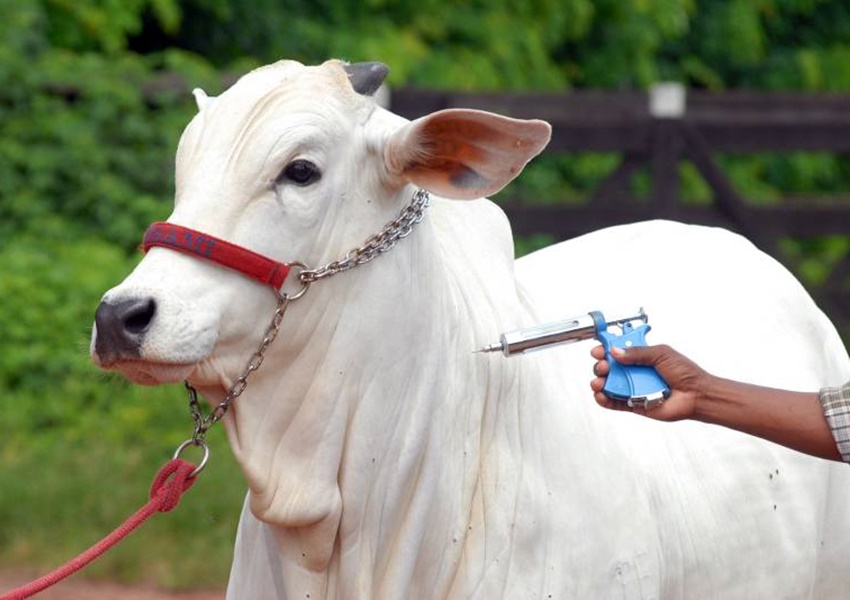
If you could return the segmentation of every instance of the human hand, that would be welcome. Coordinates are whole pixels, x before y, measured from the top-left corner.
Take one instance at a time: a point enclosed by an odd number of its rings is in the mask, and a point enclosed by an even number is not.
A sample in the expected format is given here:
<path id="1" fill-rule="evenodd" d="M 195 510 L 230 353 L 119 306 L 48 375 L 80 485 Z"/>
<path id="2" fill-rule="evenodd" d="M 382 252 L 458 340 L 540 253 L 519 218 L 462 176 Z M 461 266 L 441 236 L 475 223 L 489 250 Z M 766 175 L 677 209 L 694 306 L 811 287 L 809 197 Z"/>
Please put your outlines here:
<path id="1" fill-rule="evenodd" d="M 591 382 L 594 397 L 599 405 L 609 409 L 626 410 L 664 421 L 673 421 L 694 417 L 697 402 L 701 399 L 708 380 L 711 376 L 688 358 L 666 345 L 633 347 L 627 349 L 613 348 L 612 355 L 619 363 L 626 364 L 646 365 L 654 367 L 670 387 L 671 395 L 667 400 L 648 409 L 641 407 L 629 407 L 625 402 L 610 399 L 601 392 L 610 369 L 609 365 L 605 358 L 604 348 L 600 345 L 591 349 L 591 354 L 597 361 L 593 369 L 596 376 Z"/>

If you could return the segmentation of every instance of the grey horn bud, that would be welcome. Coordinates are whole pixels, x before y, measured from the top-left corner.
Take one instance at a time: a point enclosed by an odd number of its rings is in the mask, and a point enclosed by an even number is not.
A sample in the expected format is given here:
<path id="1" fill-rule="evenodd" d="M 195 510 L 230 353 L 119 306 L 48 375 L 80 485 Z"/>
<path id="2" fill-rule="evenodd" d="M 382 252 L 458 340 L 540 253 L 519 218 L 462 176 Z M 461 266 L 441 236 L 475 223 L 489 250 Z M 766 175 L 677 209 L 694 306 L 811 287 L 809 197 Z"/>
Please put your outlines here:
<path id="1" fill-rule="evenodd" d="M 362 95 L 371 96 L 376 92 L 383 82 L 389 72 L 389 68 L 385 64 L 378 62 L 363 62 L 343 65 L 348 76 L 354 91 Z"/>

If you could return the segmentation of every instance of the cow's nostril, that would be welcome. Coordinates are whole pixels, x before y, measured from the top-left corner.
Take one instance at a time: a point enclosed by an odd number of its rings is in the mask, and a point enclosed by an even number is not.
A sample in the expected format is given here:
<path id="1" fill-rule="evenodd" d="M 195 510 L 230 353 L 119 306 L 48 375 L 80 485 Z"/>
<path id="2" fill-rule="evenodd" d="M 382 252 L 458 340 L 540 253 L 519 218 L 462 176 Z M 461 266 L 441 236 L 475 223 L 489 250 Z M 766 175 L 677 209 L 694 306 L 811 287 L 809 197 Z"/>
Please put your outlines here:
<path id="1" fill-rule="evenodd" d="M 152 299 L 145 299 L 134 303 L 126 307 L 126 312 L 123 317 L 124 326 L 127 331 L 132 334 L 139 334 L 144 332 L 150 325 L 154 317 L 156 310 L 156 302 Z"/>
<path id="2" fill-rule="evenodd" d="M 115 303 L 101 302 L 95 314 L 96 331 L 95 350 L 102 364 L 110 364 L 123 358 L 131 358 L 139 356 L 144 337 L 150 328 L 155 317 L 157 306 L 153 298 L 135 298 Z"/>

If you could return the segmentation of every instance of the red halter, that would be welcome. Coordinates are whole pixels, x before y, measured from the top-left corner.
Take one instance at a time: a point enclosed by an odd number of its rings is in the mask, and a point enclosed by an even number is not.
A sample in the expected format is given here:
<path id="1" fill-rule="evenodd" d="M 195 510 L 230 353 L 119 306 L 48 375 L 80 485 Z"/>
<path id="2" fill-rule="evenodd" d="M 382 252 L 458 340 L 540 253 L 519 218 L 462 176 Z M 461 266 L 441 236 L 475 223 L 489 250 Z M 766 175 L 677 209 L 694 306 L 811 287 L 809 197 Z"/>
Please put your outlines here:
<path id="1" fill-rule="evenodd" d="M 271 286 L 279 290 L 283 284 L 291 268 L 289 264 L 272 260 L 255 252 L 207 234 L 195 230 L 170 223 L 156 222 L 149 227 L 143 238 L 142 248 L 145 253 L 153 246 L 159 246 L 194 255 L 239 272 L 263 284 Z"/>

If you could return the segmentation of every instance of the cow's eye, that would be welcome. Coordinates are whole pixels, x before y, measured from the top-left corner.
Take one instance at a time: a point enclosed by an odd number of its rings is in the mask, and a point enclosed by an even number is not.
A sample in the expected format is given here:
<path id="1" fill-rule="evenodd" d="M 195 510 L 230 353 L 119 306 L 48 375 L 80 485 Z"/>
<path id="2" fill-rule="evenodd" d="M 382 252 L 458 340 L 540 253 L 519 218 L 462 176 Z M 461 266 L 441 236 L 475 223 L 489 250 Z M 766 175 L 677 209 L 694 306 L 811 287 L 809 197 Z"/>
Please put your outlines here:
<path id="1" fill-rule="evenodd" d="M 275 183 L 279 185 L 285 183 L 290 182 L 300 186 L 306 186 L 311 184 L 320 179 L 321 174 L 317 166 L 308 160 L 298 159 L 288 164 L 281 172 L 276 179 Z"/>

